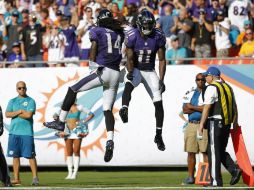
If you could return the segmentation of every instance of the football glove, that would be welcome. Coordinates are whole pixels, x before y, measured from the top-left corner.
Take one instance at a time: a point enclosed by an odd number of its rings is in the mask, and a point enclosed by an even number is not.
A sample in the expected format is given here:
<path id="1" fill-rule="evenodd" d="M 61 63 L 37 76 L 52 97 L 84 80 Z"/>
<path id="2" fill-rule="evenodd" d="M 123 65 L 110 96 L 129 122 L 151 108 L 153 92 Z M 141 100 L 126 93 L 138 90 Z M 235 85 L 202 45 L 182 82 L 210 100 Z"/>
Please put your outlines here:
<path id="1" fill-rule="evenodd" d="M 128 80 L 132 81 L 133 79 L 133 71 L 129 71 L 126 77 L 127 77 Z"/>
<path id="2" fill-rule="evenodd" d="M 161 93 L 165 92 L 166 88 L 164 82 L 161 80 L 159 80 L 159 88 L 161 92 Z"/>

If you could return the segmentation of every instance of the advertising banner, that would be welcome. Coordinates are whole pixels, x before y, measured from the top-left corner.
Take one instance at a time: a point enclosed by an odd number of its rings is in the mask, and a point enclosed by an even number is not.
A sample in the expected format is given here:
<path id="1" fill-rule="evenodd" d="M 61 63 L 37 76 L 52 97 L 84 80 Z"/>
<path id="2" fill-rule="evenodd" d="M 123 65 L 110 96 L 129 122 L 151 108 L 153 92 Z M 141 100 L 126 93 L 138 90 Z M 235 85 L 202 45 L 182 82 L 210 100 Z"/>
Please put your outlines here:
<path id="1" fill-rule="evenodd" d="M 195 81 L 196 74 L 204 72 L 207 66 L 186 65 L 182 66 L 167 66 L 165 80 L 166 90 L 163 95 L 164 115 L 163 137 L 166 147 L 165 151 L 159 151 L 154 141 L 156 127 L 155 120 L 154 105 L 142 83 L 133 91 L 131 102 L 129 108 L 129 122 L 125 124 L 122 123 L 118 112 L 121 107 L 122 95 L 124 84 L 120 84 L 113 110 L 115 121 L 115 136 L 114 138 L 115 146 L 113 159 L 108 163 L 104 163 L 104 157 L 106 138 L 106 131 L 102 106 L 102 87 L 79 93 L 77 103 L 89 108 L 96 115 L 89 124 L 89 135 L 83 139 L 81 147 L 81 165 L 94 166 L 153 166 L 186 165 L 187 155 L 183 150 L 183 144 L 184 138 L 182 126 L 184 125 L 184 121 L 179 117 L 183 102 L 183 97 L 187 91 L 196 86 Z M 0 103 L 4 113 L 9 100 L 17 96 L 16 85 L 17 81 L 25 81 L 27 85 L 27 94 L 35 100 L 37 109 L 34 118 L 34 133 L 37 161 L 39 166 L 48 166 L 65 165 L 65 144 L 64 140 L 55 136 L 55 131 L 47 128 L 43 127 L 42 122 L 53 120 L 53 114 L 59 111 L 63 100 L 68 88 L 78 80 L 89 74 L 88 68 L 26 68 L 22 69 L 4 69 L 0 70 Z M 254 143 L 252 139 L 254 138 L 253 119 L 254 95 L 254 65 L 228 65 L 226 66 L 219 66 L 223 74 L 223 78 L 230 83 L 234 90 L 238 106 L 239 114 L 239 123 L 243 126 L 242 130 L 251 163 L 254 163 Z M 8 132 L 11 120 L 4 117 L 5 129 L 4 135 L 0 138 L 5 154 L 7 154 Z M 229 154 L 234 155 L 232 144 L 230 139 L 228 147 Z M 27 159 L 21 159 L 21 165 L 28 165 Z M 12 158 L 7 158 L 8 164 L 12 164 Z"/>

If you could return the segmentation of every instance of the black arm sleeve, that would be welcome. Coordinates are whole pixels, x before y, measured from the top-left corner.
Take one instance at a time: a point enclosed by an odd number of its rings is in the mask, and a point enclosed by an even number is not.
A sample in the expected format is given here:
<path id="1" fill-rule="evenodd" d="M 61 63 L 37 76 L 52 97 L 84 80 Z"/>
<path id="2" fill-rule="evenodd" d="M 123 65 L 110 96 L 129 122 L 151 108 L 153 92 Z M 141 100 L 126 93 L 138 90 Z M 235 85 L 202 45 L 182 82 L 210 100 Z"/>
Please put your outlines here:
<path id="1" fill-rule="evenodd" d="M 3 116 L 1 106 L 0 107 L 0 137 L 3 133 Z"/>

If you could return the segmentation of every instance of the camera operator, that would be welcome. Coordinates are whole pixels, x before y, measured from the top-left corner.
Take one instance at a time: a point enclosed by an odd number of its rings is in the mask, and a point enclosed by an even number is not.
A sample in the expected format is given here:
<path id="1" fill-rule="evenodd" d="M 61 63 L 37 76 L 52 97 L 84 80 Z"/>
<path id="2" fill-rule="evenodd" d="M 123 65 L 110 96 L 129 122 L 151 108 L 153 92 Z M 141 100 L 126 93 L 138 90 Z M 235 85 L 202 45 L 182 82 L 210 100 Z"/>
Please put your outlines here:
<path id="1" fill-rule="evenodd" d="M 215 35 L 215 40 L 216 52 L 216 56 L 221 58 L 224 57 L 228 57 L 229 53 L 229 49 L 231 46 L 231 44 L 229 38 L 230 23 L 229 19 L 224 17 L 224 11 L 219 9 L 217 12 L 217 18 L 215 22 L 213 22 Z"/>

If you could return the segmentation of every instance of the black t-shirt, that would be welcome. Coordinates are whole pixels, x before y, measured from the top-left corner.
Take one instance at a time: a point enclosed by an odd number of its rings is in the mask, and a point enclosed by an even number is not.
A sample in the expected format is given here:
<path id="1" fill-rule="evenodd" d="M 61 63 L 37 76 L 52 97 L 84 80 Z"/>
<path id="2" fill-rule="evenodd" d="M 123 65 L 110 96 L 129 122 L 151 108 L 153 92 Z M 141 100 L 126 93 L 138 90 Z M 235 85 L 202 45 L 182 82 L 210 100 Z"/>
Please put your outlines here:
<path id="1" fill-rule="evenodd" d="M 44 30 L 45 32 L 45 27 L 41 27 L 41 25 L 39 24 L 37 24 L 33 26 L 27 26 L 22 30 L 21 41 L 24 43 L 26 55 L 29 56 L 33 56 L 41 54 L 43 52 L 42 47 L 42 37 Z"/>
<path id="2" fill-rule="evenodd" d="M 12 46 L 14 42 L 19 42 L 20 38 L 20 31 L 17 30 L 21 27 L 23 26 L 21 25 L 8 25 L 6 28 L 8 37 L 7 46 L 7 52 L 8 54 L 12 53 Z"/>
<path id="3" fill-rule="evenodd" d="M 196 45 L 211 44 L 211 35 L 212 33 L 207 30 L 205 26 L 205 24 L 201 25 L 198 23 L 194 23 L 194 33 L 193 35 L 195 39 L 196 37 Z M 209 21 L 205 21 L 210 24 L 212 23 Z"/>

